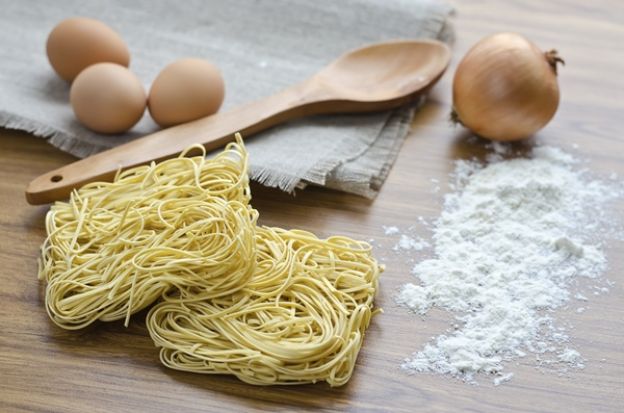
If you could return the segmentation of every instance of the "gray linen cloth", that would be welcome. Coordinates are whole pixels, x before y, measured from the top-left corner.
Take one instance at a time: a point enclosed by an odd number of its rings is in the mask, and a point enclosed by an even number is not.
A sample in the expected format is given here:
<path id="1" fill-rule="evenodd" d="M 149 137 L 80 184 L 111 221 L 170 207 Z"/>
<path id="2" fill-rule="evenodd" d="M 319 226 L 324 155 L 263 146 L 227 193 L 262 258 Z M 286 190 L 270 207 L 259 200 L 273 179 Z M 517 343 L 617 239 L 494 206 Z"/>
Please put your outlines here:
<path id="1" fill-rule="evenodd" d="M 131 69 L 144 83 L 146 90 L 162 68 L 177 59 L 190 56 L 205 58 L 221 68 L 226 83 L 226 97 L 222 110 L 272 94 L 311 75 L 344 52 L 367 43 L 399 38 L 435 38 L 450 41 L 451 31 L 447 22 L 450 9 L 446 3 L 430 0 L 352 0 L 330 1 L 293 0 L 127 1 L 79 1 L 75 0 L 31 1 L 0 0 L 2 36 L 0 51 L 0 126 L 28 131 L 38 136 L 49 138 L 51 144 L 78 157 L 84 157 L 157 130 L 148 113 L 129 133 L 117 136 L 101 136 L 86 129 L 75 120 L 68 101 L 69 85 L 57 77 L 46 60 L 45 44 L 48 33 L 62 19 L 73 16 L 86 16 L 98 19 L 109 25 L 125 39 L 131 52 Z M 271 129 L 245 140 L 250 156 L 251 177 L 263 184 L 289 191 L 310 183 L 371 197 L 375 196 L 393 163 L 407 132 L 416 105 L 388 112 L 364 115 L 319 116 L 295 121 Z"/>

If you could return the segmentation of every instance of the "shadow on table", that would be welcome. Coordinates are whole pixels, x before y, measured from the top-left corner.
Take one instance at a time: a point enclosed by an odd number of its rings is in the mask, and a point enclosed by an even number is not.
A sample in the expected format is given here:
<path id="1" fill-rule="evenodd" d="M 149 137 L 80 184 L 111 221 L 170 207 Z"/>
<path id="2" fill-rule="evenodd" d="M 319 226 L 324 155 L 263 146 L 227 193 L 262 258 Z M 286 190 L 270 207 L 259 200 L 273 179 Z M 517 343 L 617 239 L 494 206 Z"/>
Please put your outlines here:
<path id="1" fill-rule="evenodd" d="M 250 408 L 267 408 L 273 411 L 288 410 L 312 410 L 323 408 L 339 408 L 346 405 L 352 397 L 353 382 L 357 381 L 357 370 L 348 385 L 332 389 L 325 383 L 290 386 L 256 386 L 242 382 L 234 376 L 222 375 L 209 375 L 173 370 L 162 365 L 159 359 L 159 349 L 154 346 L 146 327 L 145 321 L 149 308 L 133 315 L 129 327 L 125 328 L 121 320 L 113 322 L 97 322 L 82 329 L 73 331 L 62 329 L 49 320 L 40 335 L 43 340 L 55 347 L 50 354 L 56 356 L 67 355 L 72 358 L 91 365 L 102 363 L 120 365 L 120 375 L 126 368 L 159 371 L 172 380 L 182 385 L 180 391 L 189 386 L 204 391 L 207 398 L 215 394 L 231 397 L 233 403 Z M 166 384 L 166 379 L 160 384 Z"/>
<path id="2" fill-rule="evenodd" d="M 489 155 L 498 154 L 504 159 L 510 159 L 528 156 L 533 148 L 537 145 L 534 137 L 520 141 L 510 142 L 494 142 L 477 136 L 467 129 L 459 126 L 454 135 L 452 144 L 450 145 L 449 154 L 450 159 L 457 160 L 474 160 L 485 163 Z"/>
<path id="3" fill-rule="evenodd" d="M 177 382 L 188 386 L 192 386 L 208 392 L 223 394 L 234 397 L 237 404 L 250 408 L 267 408 L 271 411 L 278 411 L 286 409 L 292 411 L 323 409 L 337 409 L 348 405 L 348 401 L 352 398 L 350 389 L 355 377 L 343 387 L 331 388 L 325 383 L 295 385 L 257 386 L 245 383 L 233 376 L 223 375 L 209 375 L 173 370 L 160 364 L 161 371 Z"/>

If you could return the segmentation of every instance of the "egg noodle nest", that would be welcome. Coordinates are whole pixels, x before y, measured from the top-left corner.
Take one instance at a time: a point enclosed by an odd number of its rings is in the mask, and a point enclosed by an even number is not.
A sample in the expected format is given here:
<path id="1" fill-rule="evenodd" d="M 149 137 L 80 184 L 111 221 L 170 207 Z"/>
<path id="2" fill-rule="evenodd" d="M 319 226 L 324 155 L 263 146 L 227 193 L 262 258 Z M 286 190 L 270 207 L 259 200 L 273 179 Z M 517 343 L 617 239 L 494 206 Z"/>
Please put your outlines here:
<path id="1" fill-rule="evenodd" d="M 124 320 L 127 327 L 131 315 L 154 304 L 147 317 L 147 327 L 165 366 L 180 370 L 210 374 L 231 374 L 246 382 L 259 385 L 312 383 L 324 380 L 332 386 L 344 385 L 351 377 L 366 329 L 377 310 L 372 306 L 382 269 L 372 256 L 370 244 L 341 236 L 320 239 L 309 232 L 257 226 L 258 212 L 251 207 L 248 174 L 248 155 L 239 134 L 217 157 L 207 160 L 201 146 L 193 146 L 176 158 L 119 172 L 112 183 L 99 182 L 86 185 L 72 193 L 68 202 L 56 202 L 46 216 L 47 238 L 41 249 L 39 277 L 46 280 L 46 309 L 52 321 L 64 329 L 81 329 L 97 321 Z M 202 156 L 186 157 L 189 150 L 202 149 Z"/>

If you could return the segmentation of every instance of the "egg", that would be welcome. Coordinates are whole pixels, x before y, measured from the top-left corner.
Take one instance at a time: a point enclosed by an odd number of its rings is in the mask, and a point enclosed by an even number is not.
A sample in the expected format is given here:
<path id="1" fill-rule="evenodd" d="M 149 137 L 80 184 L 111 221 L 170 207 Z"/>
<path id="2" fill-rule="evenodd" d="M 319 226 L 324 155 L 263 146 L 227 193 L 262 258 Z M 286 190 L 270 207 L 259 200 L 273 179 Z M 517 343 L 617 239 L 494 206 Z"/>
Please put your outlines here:
<path id="1" fill-rule="evenodd" d="M 97 132 L 109 134 L 119 133 L 128 130 L 140 120 L 145 110 L 146 104 L 146 93 L 139 79 L 128 69 L 120 65 L 112 63 L 100 63 L 88 67 L 75 78 L 70 90 L 70 102 L 77 119 L 87 127 Z"/>
<path id="2" fill-rule="evenodd" d="M 213 114 L 219 110 L 224 98 L 224 84 L 222 76 L 216 66 L 205 60 L 196 58 L 186 58 L 174 62 L 165 67 L 158 75 L 151 86 L 148 99 L 148 108 L 153 120 L 161 126 L 166 127 L 191 121 Z"/>
<path id="3" fill-rule="evenodd" d="M 121 37 L 112 29 L 100 21 L 84 17 L 74 17 L 64 20 L 55 27 L 49 35 L 46 46 L 47 56 L 52 67 L 60 77 L 70 82 L 83 70 L 89 66 L 98 63 L 109 62 L 128 67 L 130 59 L 130 54 L 127 46 Z"/>

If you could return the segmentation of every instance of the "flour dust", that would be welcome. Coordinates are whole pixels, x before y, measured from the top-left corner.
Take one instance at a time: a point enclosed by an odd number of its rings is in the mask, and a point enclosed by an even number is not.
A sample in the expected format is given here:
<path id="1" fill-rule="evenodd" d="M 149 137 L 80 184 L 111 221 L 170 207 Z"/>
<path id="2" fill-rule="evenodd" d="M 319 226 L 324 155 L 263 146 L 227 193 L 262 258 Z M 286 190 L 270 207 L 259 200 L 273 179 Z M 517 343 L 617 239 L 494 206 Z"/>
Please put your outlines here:
<path id="1" fill-rule="evenodd" d="M 479 373 L 492 374 L 494 386 L 511 381 L 514 373 L 506 371 L 510 361 L 530 355 L 542 366 L 556 365 L 562 371 L 583 368 L 586 362 L 579 351 L 570 347 L 569 326 L 558 323 L 552 310 L 564 306 L 573 298 L 584 305 L 576 311 L 581 312 L 588 308 L 586 295 L 571 292 L 580 279 L 590 280 L 590 291 L 599 294 L 608 292 L 608 281 L 601 277 L 608 268 L 603 246 L 606 228 L 615 228 L 607 212 L 607 204 L 623 193 L 614 183 L 592 178 L 573 156 L 555 147 L 535 147 L 528 156 L 506 159 L 510 154 L 507 146 L 494 143 L 492 152 L 485 163 L 457 160 L 450 192 L 444 199 L 443 211 L 432 227 L 432 257 L 415 263 L 412 272 L 416 280 L 403 286 L 395 299 L 398 303 L 423 316 L 434 306 L 451 312 L 456 316 L 456 327 L 434 338 L 404 362 L 402 367 L 409 372 L 428 372 L 449 375 L 475 384 Z M 385 227 L 385 234 L 399 237 L 393 250 L 408 254 L 429 247 L 426 240 L 402 233 L 398 227 Z"/>

